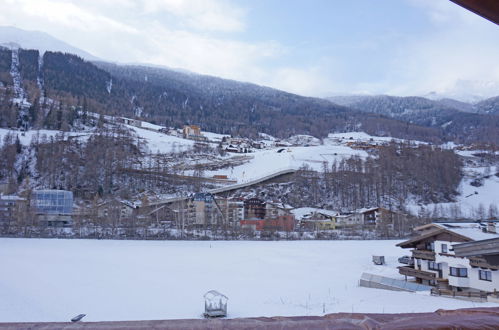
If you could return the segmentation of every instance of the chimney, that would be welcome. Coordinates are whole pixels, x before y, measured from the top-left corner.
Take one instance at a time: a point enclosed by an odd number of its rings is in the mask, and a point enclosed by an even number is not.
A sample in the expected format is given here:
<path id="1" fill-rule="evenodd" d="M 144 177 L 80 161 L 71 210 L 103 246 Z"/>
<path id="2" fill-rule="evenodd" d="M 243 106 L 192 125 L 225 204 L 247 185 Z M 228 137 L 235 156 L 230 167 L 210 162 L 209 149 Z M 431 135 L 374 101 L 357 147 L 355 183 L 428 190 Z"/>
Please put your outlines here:
<path id="1" fill-rule="evenodd" d="M 487 225 L 487 232 L 492 233 L 496 233 L 496 227 L 494 222 L 488 222 Z"/>

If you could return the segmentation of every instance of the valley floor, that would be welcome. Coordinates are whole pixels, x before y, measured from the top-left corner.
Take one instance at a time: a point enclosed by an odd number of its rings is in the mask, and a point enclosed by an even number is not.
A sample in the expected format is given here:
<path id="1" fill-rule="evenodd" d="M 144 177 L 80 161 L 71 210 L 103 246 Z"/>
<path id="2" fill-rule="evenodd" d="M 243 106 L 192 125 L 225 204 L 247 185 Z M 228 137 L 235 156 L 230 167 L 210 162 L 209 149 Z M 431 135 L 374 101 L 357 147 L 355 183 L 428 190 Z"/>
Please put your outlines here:
<path id="1" fill-rule="evenodd" d="M 280 241 L 273 242 L 219 241 L 123 241 L 101 240 L 16 239 L 0 238 L 0 262 L 2 269 L 0 276 L 0 322 L 25 321 L 66 321 L 78 314 L 86 313 L 85 321 L 199 318 L 204 310 L 203 293 L 215 288 L 229 297 L 228 310 L 229 318 L 265 316 L 321 315 L 338 312 L 372 312 L 376 313 L 429 312 L 440 308 L 451 309 L 459 308 L 497 306 L 492 303 L 475 303 L 420 294 L 388 291 L 359 287 L 358 282 L 362 272 L 373 272 L 400 278 L 396 271 L 397 257 L 408 253 L 394 246 L 398 241 Z M 374 266 L 371 262 L 372 254 L 385 255 L 387 266 Z"/>

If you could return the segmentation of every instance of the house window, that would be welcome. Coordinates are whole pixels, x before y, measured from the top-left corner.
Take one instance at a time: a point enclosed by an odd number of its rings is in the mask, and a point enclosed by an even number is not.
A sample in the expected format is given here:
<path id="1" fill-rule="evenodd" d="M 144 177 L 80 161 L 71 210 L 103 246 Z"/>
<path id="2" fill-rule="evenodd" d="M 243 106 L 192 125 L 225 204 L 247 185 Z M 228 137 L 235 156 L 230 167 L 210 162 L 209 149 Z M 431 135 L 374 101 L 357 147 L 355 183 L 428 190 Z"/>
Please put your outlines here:
<path id="1" fill-rule="evenodd" d="M 427 242 L 425 245 L 425 249 L 430 251 L 434 251 L 434 242 Z"/>
<path id="2" fill-rule="evenodd" d="M 449 275 L 451 276 L 458 277 L 467 277 L 467 268 L 464 268 L 450 267 L 450 271 Z"/>
<path id="3" fill-rule="evenodd" d="M 482 280 L 488 281 L 492 281 L 492 273 L 491 271 L 483 270 L 479 270 L 479 279 Z"/>
<path id="4" fill-rule="evenodd" d="M 441 244 L 441 252 L 444 253 L 448 253 L 448 251 L 447 244 Z"/>
<path id="5" fill-rule="evenodd" d="M 439 271 L 437 270 L 442 270 L 442 264 L 434 262 L 435 261 L 428 261 L 428 269 L 430 270 L 434 270 Z"/>

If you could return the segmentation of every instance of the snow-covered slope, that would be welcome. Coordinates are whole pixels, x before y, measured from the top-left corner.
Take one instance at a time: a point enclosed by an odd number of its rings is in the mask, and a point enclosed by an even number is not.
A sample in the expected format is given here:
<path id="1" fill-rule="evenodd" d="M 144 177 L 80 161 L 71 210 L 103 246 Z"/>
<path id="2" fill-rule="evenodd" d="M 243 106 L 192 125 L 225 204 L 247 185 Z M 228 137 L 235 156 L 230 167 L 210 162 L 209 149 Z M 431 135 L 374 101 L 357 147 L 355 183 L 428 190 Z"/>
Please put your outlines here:
<path id="1" fill-rule="evenodd" d="M 457 153 L 468 158 L 464 168 L 464 177 L 461 182 L 458 189 L 459 195 L 456 199 L 455 203 L 440 203 L 425 205 L 409 205 L 409 209 L 415 214 L 423 212 L 435 217 L 452 218 L 450 219 L 462 218 L 479 219 L 494 218 L 499 216 L 499 178 L 497 174 L 499 171 L 499 167 L 476 165 L 481 161 L 472 155 L 479 151 L 458 151 Z"/>

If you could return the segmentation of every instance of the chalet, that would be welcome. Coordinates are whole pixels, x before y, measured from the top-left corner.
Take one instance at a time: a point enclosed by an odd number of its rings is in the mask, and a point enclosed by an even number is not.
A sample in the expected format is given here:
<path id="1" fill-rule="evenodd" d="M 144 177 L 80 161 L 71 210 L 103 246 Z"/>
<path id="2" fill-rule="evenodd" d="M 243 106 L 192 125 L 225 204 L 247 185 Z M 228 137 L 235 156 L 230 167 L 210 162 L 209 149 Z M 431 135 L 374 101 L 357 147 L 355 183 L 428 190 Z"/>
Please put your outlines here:
<path id="1" fill-rule="evenodd" d="M 459 254 L 455 252 L 456 247 L 462 250 L 463 245 L 473 242 L 477 243 L 486 240 L 499 238 L 496 232 L 494 223 L 488 226 L 476 222 L 472 223 L 434 223 L 414 228 L 416 237 L 396 245 L 403 248 L 412 248 L 413 266 L 405 266 L 399 267 L 399 273 L 408 277 L 414 277 L 418 283 L 435 286 L 435 292 L 450 292 L 454 295 L 464 292 L 491 292 L 499 289 L 499 272 L 497 273 L 499 266 L 494 266 L 479 258 L 467 257 L 463 254 Z"/>
<path id="2" fill-rule="evenodd" d="M 499 238 L 495 238 L 470 242 L 453 245 L 455 255 L 459 257 L 465 257 L 469 259 L 471 268 L 469 271 L 469 275 L 470 287 L 486 292 L 493 292 L 498 290 L 499 282 Z"/>
<path id="3" fill-rule="evenodd" d="M 376 207 L 374 208 L 362 209 L 355 211 L 361 215 L 361 221 L 363 225 L 369 225 L 378 226 L 383 224 L 386 225 L 393 225 L 394 221 L 404 215 L 381 207 Z"/>
<path id="4" fill-rule="evenodd" d="M 316 231 L 317 230 L 332 230 L 336 229 L 336 217 L 339 212 L 322 209 L 315 209 L 303 208 L 301 209 L 296 209 L 292 211 L 297 218 L 298 226 L 303 229 Z"/>
<path id="5" fill-rule="evenodd" d="M 193 140 L 202 141 L 206 141 L 207 139 L 206 137 L 202 135 L 200 126 L 194 125 L 185 125 L 182 132 L 184 138 Z"/>
<path id="6" fill-rule="evenodd" d="M 335 216 L 336 222 L 336 228 L 341 228 L 348 227 L 359 226 L 363 225 L 364 221 L 364 217 L 363 214 L 355 212 L 342 212 Z"/>

